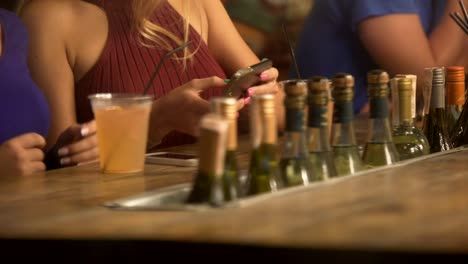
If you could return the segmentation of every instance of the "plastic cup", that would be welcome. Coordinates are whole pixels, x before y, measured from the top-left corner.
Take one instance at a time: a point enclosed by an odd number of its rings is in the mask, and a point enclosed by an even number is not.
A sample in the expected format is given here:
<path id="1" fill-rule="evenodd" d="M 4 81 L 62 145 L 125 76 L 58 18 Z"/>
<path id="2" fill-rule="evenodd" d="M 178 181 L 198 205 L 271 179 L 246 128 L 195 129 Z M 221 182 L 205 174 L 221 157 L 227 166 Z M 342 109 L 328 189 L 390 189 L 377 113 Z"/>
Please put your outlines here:
<path id="1" fill-rule="evenodd" d="M 150 112 L 153 100 L 153 96 L 129 94 L 106 94 L 94 94 L 89 96 L 96 121 L 100 164 L 101 169 L 105 173 L 133 173 L 142 172 L 144 168 Z"/>

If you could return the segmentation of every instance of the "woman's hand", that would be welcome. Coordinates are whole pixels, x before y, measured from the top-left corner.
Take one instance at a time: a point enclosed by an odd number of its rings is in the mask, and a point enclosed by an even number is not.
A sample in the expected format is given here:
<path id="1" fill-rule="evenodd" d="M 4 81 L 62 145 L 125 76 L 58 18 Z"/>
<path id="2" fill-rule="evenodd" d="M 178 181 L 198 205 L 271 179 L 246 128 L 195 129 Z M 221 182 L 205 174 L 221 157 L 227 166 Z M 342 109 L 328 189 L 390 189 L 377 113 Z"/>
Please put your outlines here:
<path id="1" fill-rule="evenodd" d="M 96 127 L 95 120 L 88 123 L 79 125 L 77 124 L 71 126 L 62 133 L 56 143 L 51 150 L 48 151 L 47 164 L 53 168 L 60 167 L 69 166 L 97 160 L 99 155 L 97 146 Z"/>
<path id="2" fill-rule="evenodd" d="M 279 74 L 277 69 L 273 67 L 263 72 L 260 76 L 262 83 L 256 86 L 251 87 L 247 90 L 248 98 L 244 99 L 246 105 L 250 103 L 250 97 L 254 95 L 269 94 L 277 94 L 279 91 L 279 87 L 277 82 L 278 74 Z"/>
<path id="3" fill-rule="evenodd" d="M 190 135 L 197 136 L 199 131 L 199 122 L 202 116 L 210 112 L 210 103 L 199 96 L 201 92 L 210 88 L 221 89 L 226 86 L 224 80 L 218 77 L 210 77 L 202 79 L 195 79 L 173 90 L 166 95 L 154 102 L 151 117 L 149 137 L 149 141 L 153 142 L 161 140 L 163 136 L 173 130 L 176 130 Z"/>
<path id="4" fill-rule="evenodd" d="M 46 170 L 46 166 L 43 162 L 44 156 L 43 148 L 45 147 L 45 139 L 41 136 L 35 133 L 29 133 L 18 136 L 7 141 L 0 145 L 0 171 L 2 175 L 22 176 Z"/>

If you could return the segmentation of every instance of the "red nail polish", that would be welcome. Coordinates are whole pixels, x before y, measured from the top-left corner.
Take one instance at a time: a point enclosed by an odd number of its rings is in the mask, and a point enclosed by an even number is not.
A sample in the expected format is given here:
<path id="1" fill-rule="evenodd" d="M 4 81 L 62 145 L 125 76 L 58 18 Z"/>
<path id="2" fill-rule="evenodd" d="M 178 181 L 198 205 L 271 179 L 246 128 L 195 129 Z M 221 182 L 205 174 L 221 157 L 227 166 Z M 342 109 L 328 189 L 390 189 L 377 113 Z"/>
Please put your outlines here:
<path id="1" fill-rule="evenodd" d="M 268 79 L 268 74 L 263 73 L 263 74 L 260 75 L 260 77 L 262 81 Z"/>
<path id="2" fill-rule="evenodd" d="M 244 103 L 245 105 L 249 105 L 251 100 L 251 98 L 249 97 L 245 99 L 244 98 Z"/>
<path id="3" fill-rule="evenodd" d="M 255 92 L 254 89 L 248 89 L 247 92 L 249 97 L 253 95 L 254 95 Z"/>

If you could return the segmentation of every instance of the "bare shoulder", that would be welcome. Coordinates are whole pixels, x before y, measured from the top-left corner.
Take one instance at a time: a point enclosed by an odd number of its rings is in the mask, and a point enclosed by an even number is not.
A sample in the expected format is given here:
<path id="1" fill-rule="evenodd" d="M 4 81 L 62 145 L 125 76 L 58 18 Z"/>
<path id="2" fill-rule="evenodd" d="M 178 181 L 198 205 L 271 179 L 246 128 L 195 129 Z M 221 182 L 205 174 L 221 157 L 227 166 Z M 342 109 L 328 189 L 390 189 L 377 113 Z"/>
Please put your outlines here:
<path id="1" fill-rule="evenodd" d="M 83 26 L 88 21 L 94 21 L 96 16 L 105 16 L 104 12 L 101 9 L 94 5 L 80 0 L 42 0 L 40 1 L 29 1 L 21 11 L 20 16 L 27 26 L 31 29 L 39 29 L 37 28 L 47 29 L 47 32 L 52 32 L 63 31 L 67 32 L 74 29 L 78 28 L 77 25 Z"/>
<path id="2" fill-rule="evenodd" d="M 76 12 L 75 6 L 82 1 L 77 1 L 67 0 L 63 1 L 57 0 L 43 0 L 39 1 L 31 1 L 26 5 L 25 5 L 20 14 L 21 18 L 29 28 L 48 28 L 48 31 L 53 31 L 67 27 L 71 27 L 71 23 L 73 22 L 74 13 Z"/>

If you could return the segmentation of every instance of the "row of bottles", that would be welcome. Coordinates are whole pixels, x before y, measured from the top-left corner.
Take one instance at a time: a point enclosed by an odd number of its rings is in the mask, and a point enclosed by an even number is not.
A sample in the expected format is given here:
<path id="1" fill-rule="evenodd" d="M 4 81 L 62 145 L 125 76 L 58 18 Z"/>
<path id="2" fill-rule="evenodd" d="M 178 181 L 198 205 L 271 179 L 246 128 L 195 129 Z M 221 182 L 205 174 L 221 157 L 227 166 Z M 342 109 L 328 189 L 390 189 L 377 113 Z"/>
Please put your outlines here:
<path id="1" fill-rule="evenodd" d="M 456 106 L 444 109 L 445 100 L 444 87 L 445 70 L 441 68 L 431 68 L 426 78 L 430 78 L 430 100 L 426 103 L 424 121 L 424 134 L 414 123 L 416 115 L 416 76 L 398 75 L 391 80 L 387 72 L 380 70 L 369 71 L 367 77 L 370 112 L 367 140 L 361 157 L 356 141 L 353 120 L 354 79 L 350 74 L 342 73 L 336 74 L 332 80 L 322 77 L 314 77 L 308 80 L 291 80 L 281 82 L 285 93 L 286 128 L 282 148 L 278 148 L 275 95 L 266 95 L 252 96 L 249 110 L 251 141 L 251 151 L 247 178 L 244 184 L 240 183 L 239 169 L 236 158 L 237 140 L 236 100 L 232 98 L 212 98 L 211 103 L 213 113 L 204 118 L 201 123 L 199 166 L 193 189 L 188 199 L 190 203 L 209 202 L 216 205 L 242 197 L 276 191 L 280 189 L 351 174 L 369 168 L 391 164 L 400 160 L 408 159 L 451 148 L 451 144 L 443 141 L 449 139 L 446 121 L 452 115 L 453 131 L 457 132 L 459 143 L 465 138 L 468 115 L 465 100 L 463 108 L 459 107 L 460 100 L 452 90 L 449 94 L 448 104 Z M 332 132 L 330 140 L 327 115 L 330 92 L 334 103 Z M 395 108 L 392 115 L 393 127 L 390 123 L 389 95 L 391 90 Z M 463 74 L 463 84 L 449 84 L 457 87 L 464 86 L 464 69 Z M 447 71 L 458 78 L 459 72 L 455 73 Z M 218 123 L 218 130 L 214 129 L 214 123 Z M 461 117 L 457 119 L 457 111 Z"/>

